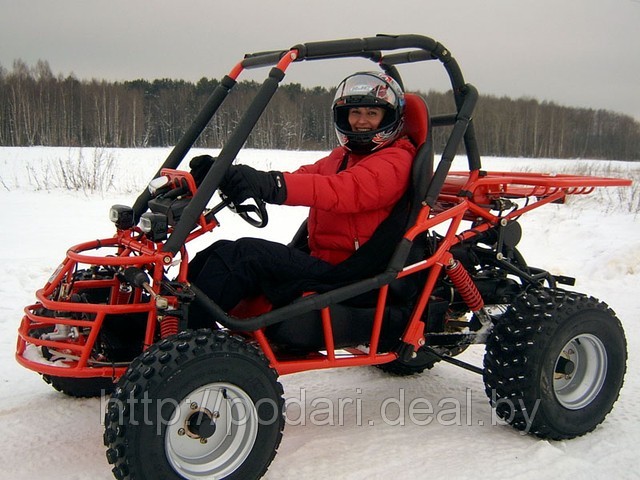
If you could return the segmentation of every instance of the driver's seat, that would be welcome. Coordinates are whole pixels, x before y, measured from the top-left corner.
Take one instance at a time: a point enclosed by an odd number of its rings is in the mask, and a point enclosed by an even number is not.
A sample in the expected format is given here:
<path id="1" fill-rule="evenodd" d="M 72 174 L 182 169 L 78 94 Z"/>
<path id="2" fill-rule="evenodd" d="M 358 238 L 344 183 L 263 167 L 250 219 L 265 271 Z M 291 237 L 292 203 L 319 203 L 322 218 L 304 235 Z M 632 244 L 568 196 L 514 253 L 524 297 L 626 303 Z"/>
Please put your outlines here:
<path id="1" fill-rule="evenodd" d="M 333 269 L 328 283 L 314 285 L 313 291 L 321 292 L 380 273 L 385 270 L 398 244 L 406 232 L 414 223 L 423 201 L 432 176 L 434 159 L 430 129 L 430 122 L 427 105 L 423 98 L 415 94 L 405 94 L 406 101 L 404 134 L 416 145 L 417 150 L 413 163 L 409 188 L 387 220 L 382 223 L 368 242 L 349 258 Z M 369 294 L 330 306 L 335 346 L 338 348 L 365 342 L 370 338 L 375 310 L 375 290 Z M 385 319 L 380 348 L 391 348 L 403 330 L 417 292 L 423 279 L 421 275 L 413 275 L 390 283 L 389 303 L 385 309 Z M 266 328 L 266 335 L 274 342 L 298 348 L 313 350 L 324 348 L 324 336 L 318 312 L 313 311 Z M 414 242 L 407 263 L 414 263 L 424 258 L 426 248 L 424 238 L 419 236 Z M 302 225 L 290 245 L 306 246 L 306 225 Z M 372 265 L 376 265 L 375 272 L 371 273 Z"/>

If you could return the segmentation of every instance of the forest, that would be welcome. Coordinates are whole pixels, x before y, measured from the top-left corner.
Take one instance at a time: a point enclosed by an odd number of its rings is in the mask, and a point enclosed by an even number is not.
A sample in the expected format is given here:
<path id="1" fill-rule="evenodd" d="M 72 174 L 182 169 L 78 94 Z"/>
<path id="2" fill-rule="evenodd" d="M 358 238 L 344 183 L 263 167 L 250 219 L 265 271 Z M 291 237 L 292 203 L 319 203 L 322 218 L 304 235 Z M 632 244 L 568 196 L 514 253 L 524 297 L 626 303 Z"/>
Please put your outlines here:
<path id="1" fill-rule="evenodd" d="M 219 81 L 204 77 L 196 83 L 181 80 L 165 79 L 112 82 L 101 80 L 79 80 L 72 76 L 54 75 L 47 61 L 38 61 L 33 67 L 17 59 L 9 70 L 0 66 L 0 146 L 28 146 L 37 145 L 60 146 L 136 147 L 173 146 L 190 124 Z M 530 98 L 511 99 L 506 97 L 483 96 L 481 91 L 474 122 L 481 154 L 491 156 L 550 158 L 579 158 L 625 160 L 640 160 L 640 123 L 630 116 L 606 110 L 569 107 Z M 322 87 L 305 88 L 295 83 L 281 86 L 247 142 L 247 147 L 264 149 L 327 150 L 336 145 L 330 108 L 333 92 Z M 198 140 L 197 147 L 219 148 L 232 130 L 260 85 L 251 81 L 242 81 L 235 88 Z M 450 92 L 420 92 L 426 99 L 432 115 L 452 113 L 454 109 Z M 436 129 L 433 136 L 437 153 L 443 148 L 446 129 Z"/>

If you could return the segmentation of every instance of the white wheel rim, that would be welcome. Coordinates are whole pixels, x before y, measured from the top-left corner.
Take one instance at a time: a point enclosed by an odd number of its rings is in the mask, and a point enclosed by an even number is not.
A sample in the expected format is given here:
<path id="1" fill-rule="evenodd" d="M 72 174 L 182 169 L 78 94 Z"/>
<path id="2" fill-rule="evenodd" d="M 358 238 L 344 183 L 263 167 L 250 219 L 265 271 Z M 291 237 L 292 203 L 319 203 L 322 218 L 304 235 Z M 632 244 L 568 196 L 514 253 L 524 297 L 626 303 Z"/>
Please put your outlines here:
<path id="1" fill-rule="evenodd" d="M 583 334 L 575 337 L 565 345 L 556 360 L 554 376 L 554 392 L 559 403 L 566 408 L 572 410 L 579 410 L 590 404 L 600 392 L 605 381 L 608 367 L 606 349 L 601 340 L 592 334 Z M 569 360 L 572 372 L 567 372 L 565 366 Z"/>
<path id="2" fill-rule="evenodd" d="M 165 436 L 165 451 L 167 459 L 176 472 L 188 479 L 213 479 L 226 477 L 240 467 L 249 455 L 257 437 L 259 420 L 254 403 L 247 393 L 236 385 L 225 383 L 212 383 L 199 388 L 186 396 L 176 407 L 174 414 L 168 424 Z M 195 415 L 200 415 L 216 426 L 202 434 L 193 426 Z"/>

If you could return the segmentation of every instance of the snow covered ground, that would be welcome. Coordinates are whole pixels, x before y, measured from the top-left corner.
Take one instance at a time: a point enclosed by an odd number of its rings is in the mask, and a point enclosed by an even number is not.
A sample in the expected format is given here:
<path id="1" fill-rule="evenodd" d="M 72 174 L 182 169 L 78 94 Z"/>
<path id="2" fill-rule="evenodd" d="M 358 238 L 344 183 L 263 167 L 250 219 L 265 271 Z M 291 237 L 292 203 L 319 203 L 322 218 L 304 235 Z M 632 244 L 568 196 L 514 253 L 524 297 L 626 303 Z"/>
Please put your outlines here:
<path id="1" fill-rule="evenodd" d="M 621 396 L 604 423 L 589 435 L 569 441 L 551 442 L 523 435 L 496 420 L 485 397 L 481 376 L 440 363 L 431 370 L 413 378 L 393 378 L 372 367 L 308 372 L 281 377 L 290 407 L 282 445 L 265 478 L 309 480 L 335 478 L 351 480 L 402 477 L 412 478 L 615 479 L 640 478 L 637 466 L 637 446 L 640 442 L 640 376 L 636 368 L 640 346 L 640 307 L 636 298 L 640 285 L 640 213 L 638 187 L 623 189 L 604 189 L 583 198 L 573 198 L 565 205 L 549 205 L 526 215 L 520 220 L 525 233 L 520 249 L 531 264 L 579 279 L 575 289 L 605 300 L 617 313 L 626 330 L 629 355 L 628 370 Z M 113 234 L 107 215 L 110 204 L 131 204 L 167 154 L 168 149 L 112 150 L 61 148 L 0 148 L 0 203 L 3 207 L 0 258 L 0 463 L 3 479 L 112 479 L 102 443 L 104 399 L 71 399 L 55 391 L 34 373 L 20 367 L 13 358 L 17 331 L 23 307 L 34 300 L 34 291 L 43 285 L 70 245 Z M 574 171 L 625 177 L 640 182 L 640 163 L 489 158 L 483 163 L 488 170 Z M 270 207 L 270 226 L 256 231 L 228 212 L 221 212 L 222 233 L 230 238 L 256 234 L 287 242 L 306 213 L 302 208 Z M 244 150 L 238 160 L 265 169 L 289 169 L 320 157 L 320 152 L 290 152 Z M 462 359 L 480 366 L 484 349 L 479 345 L 464 352 Z M 86 181 L 71 191 L 62 187 L 73 184 L 64 172 L 77 171 Z M 213 233 L 193 248 L 198 250 L 219 234 Z"/>

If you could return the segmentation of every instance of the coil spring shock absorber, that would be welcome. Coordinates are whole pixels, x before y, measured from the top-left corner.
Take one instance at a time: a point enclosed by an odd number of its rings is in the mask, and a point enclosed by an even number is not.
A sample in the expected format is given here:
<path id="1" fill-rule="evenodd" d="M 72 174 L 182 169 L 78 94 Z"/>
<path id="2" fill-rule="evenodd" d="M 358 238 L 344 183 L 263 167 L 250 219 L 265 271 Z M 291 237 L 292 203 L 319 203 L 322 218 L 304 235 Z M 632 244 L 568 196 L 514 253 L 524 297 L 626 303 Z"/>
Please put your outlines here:
<path id="1" fill-rule="evenodd" d="M 480 293 L 469 274 L 462 264 L 458 260 L 452 259 L 445 269 L 447 274 L 458 291 L 460 295 L 472 312 L 476 313 L 484 308 L 484 302 Z"/>
<path id="2" fill-rule="evenodd" d="M 161 338 L 165 338 L 171 335 L 177 334 L 179 330 L 179 318 L 172 316 L 165 316 L 160 322 L 160 330 Z"/>
<path id="3" fill-rule="evenodd" d="M 120 305 L 129 303 L 131 295 L 133 289 L 131 285 L 127 283 L 120 283 L 118 290 L 115 297 L 115 304 Z"/>

